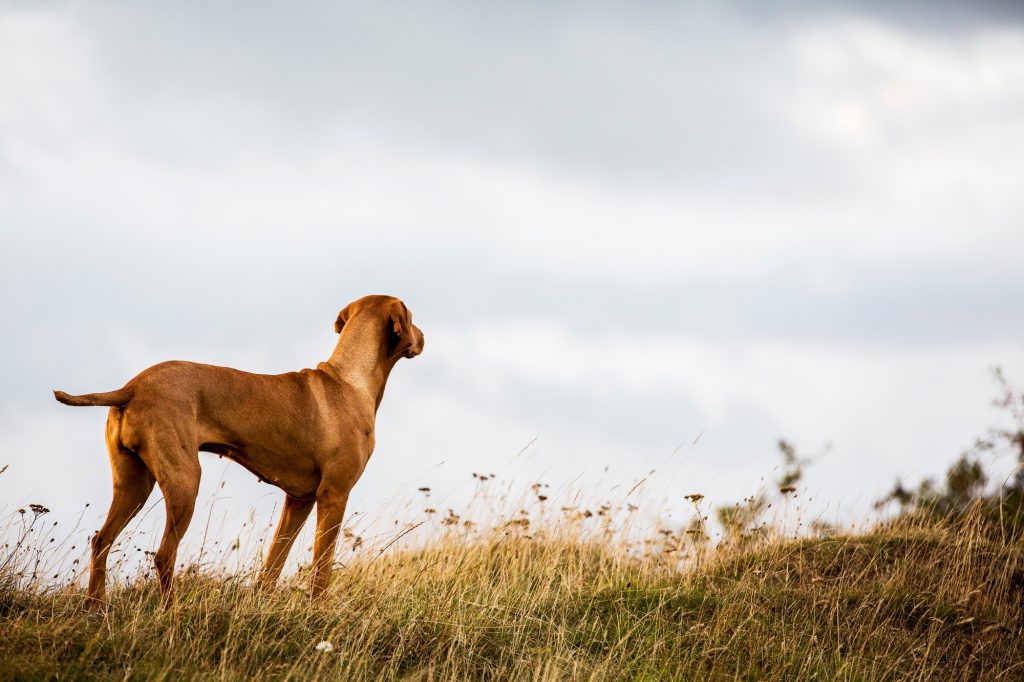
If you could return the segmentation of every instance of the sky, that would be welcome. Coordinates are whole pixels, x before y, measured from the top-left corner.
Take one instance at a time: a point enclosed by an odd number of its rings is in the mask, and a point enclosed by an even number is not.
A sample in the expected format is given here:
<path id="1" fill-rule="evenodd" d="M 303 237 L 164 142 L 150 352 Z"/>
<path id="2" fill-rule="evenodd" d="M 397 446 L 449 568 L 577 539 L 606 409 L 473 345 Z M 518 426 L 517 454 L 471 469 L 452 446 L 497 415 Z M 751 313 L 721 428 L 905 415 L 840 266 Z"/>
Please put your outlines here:
<path id="1" fill-rule="evenodd" d="M 316 365 L 334 347 L 334 317 L 349 301 L 372 292 L 400 296 L 426 335 L 425 353 L 396 367 L 378 415 L 376 451 L 348 506 L 365 519 L 382 518 L 384 503 L 430 486 L 434 507 L 458 506 L 475 488 L 472 472 L 499 473 L 512 489 L 539 481 L 594 490 L 627 489 L 655 469 L 643 498 L 674 509 L 689 492 L 725 504 L 749 495 L 773 476 L 780 436 L 815 458 L 803 485 L 817 512 L 840 522 L 863 515 L 896 481 L 938 474 L 996 420 L 990 367 L 1001 364 L 1017 385 L 1024 383 L 1024 13 L 1012 3 L 607 3 L 255 3 L 6 3 L 0 5 L 0 314 L 3 332 L 0 385 L 0 516 L 32 501 L 51 507 L 54 520 L 82 518 L 83 530 L 98 528 L 111 495 L 101 409 L 71 409 L 54 402 L 52 388 L 76 393 L 114 389 L 156 361 L 183 358 L 272 374 Z M 203 500 L 217 494 L 230 536 L 241 518 L 268 524 L 281 496 L 240 468 L 203 454 Z"/>

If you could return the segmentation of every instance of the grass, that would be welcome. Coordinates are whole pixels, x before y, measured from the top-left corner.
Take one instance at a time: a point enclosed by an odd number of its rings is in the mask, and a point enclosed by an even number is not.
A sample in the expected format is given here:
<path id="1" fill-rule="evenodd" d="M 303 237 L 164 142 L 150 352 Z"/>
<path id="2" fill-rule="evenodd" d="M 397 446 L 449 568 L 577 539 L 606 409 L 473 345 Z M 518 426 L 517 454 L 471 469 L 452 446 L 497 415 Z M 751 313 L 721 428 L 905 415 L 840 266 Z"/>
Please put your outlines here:
<path id="1" fill-rule="evenodd" d="M 534 525 L 521 522 L 439 526 L 434 538 L 421 546 L 354 553 L 338 571 L 328 597 L 313 604 L 301 589 L 302 573 L 272 592 L 256 594 L 245 577 L 207 569 L 179 571 L 176 606 L 165 612 L 158 607 L 156 584 L 141 575 L 111 587 L 109 608 L 103 616 L 86 613 L 81 588 L 26 581 L 27 561 L 0 561 L 0 679 L 412 679 L 641 679 L 906 679 L 1024 679 L 1024 566 L 1020 547 L 993 534 L 974 515 L 956 522 L 903 521 L 851 536 L 787 538 L 771 533 L 738 543 L 688 543 L 686 533 L 655 532 L 647 539 L 604 522 L 588 533 L 580 516 Z M 321 641 L 331 642 L 332 652 L 317 651 Z"/>

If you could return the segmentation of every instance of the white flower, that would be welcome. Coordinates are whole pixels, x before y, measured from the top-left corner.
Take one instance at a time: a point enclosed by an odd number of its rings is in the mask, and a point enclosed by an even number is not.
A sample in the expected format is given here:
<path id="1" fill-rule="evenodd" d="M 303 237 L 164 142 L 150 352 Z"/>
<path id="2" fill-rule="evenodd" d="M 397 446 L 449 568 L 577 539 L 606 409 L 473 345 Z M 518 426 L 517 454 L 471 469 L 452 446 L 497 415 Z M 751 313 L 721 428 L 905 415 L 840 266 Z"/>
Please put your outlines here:
<path id="1" fill-rule="evenodd" d="M 328 653 L 332 652 L 334 648 L 332 643 L 325 640 L 318 643 L 315 647 L 316 650 L 321 652 Z"/>

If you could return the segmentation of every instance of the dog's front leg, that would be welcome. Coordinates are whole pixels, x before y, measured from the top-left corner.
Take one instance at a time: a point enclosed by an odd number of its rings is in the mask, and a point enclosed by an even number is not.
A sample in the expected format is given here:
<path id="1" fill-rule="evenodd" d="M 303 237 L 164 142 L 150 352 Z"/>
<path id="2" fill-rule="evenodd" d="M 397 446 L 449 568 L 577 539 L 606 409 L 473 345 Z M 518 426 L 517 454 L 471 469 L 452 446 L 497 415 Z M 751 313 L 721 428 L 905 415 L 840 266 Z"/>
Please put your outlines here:
<path id="1" fill-rule="evenodd" d="M 343 519 L 349 492 L 351 485 L 341 482 L 330 484 L 326 479 L 321 485 L 317 495 L 317 519 L 310 593 L 315 598 L 323 594 L 331 580 L 336 541 Z"/>
<path id="2" fill-rule="evenodd" d="M 285 502 L 277 529 L 258 581 L 259 587 L 266 589 L 273 587 L 281 573 L 290 550 L 295 540 L 314 505 L 314 500 L 302 500 L 286 495 Z"/>

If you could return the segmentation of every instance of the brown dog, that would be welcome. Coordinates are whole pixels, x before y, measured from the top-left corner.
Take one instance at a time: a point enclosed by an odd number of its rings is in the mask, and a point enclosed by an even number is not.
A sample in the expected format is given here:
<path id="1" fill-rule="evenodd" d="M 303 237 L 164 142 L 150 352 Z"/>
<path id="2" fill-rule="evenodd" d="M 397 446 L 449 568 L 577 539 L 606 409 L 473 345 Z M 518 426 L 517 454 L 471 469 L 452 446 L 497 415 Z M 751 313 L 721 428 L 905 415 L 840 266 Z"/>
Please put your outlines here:
<path id="1" fill-rule="evenodd" d="M 320 595 L 330 582 L 336 540 L 349 495 L 373 451 L 375 418 L 389 374 L 399 358 L 420 355 L 425 341 L 402 300 L 387 296 L 368 296 L 351 303 L 338 314 L 334 330 L 341 335 L 330 358 L 315 368 L 278 375 L 259 375 L 228 368 L 179 361 L 163 362 L 142 372 L 117 391 L 76 396 L 55 390 L 55 398 L 66 405 L 110 407 L 105 433 L 113 473 L 113 499 L 103 528 L 93 537 L 88 595 L 94 607 L 104 603 L 107 553 L 120 532 L 140 510 L 157 482 L 165 499 L 167 518 L 163 538 L 154 558 L 164 605 L 171 603 L 173 571 L 178 547 L 192 516 L 200 481 L 199 450 L 227 456 L 287 493 L 282 515 L 258 581 L 263 587 L 275 584 L 294 540 L 316 502 L 317 518 L 311 585 L 311 594 Z"/>

